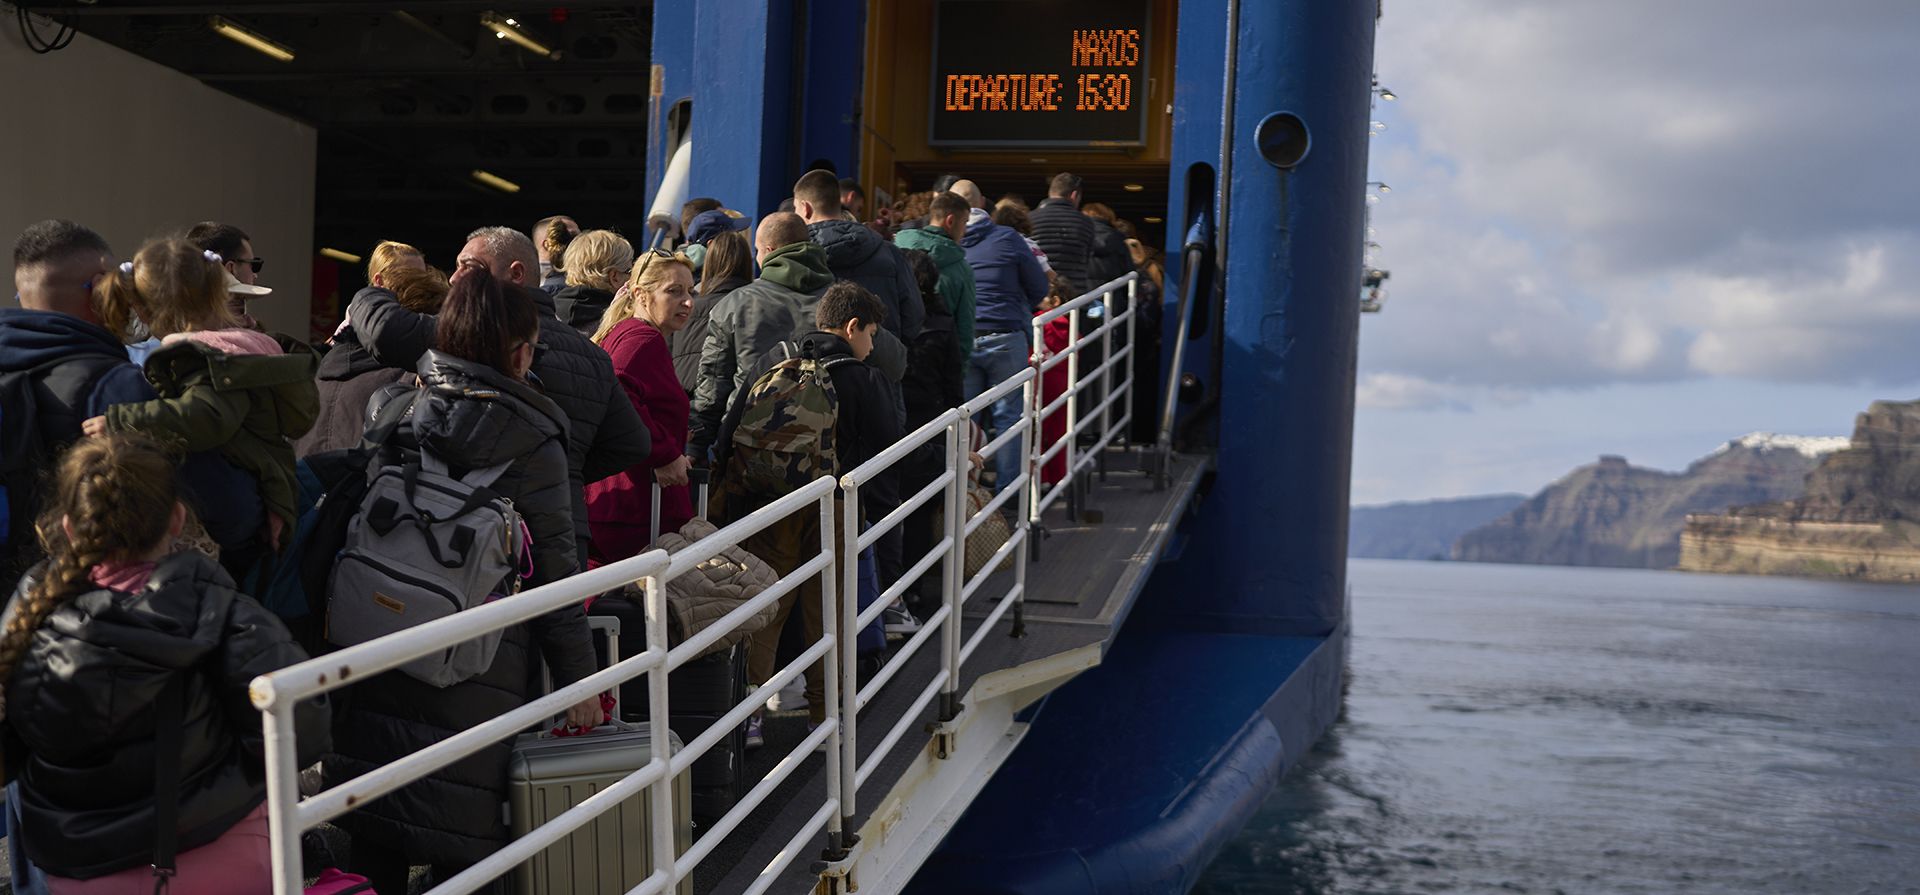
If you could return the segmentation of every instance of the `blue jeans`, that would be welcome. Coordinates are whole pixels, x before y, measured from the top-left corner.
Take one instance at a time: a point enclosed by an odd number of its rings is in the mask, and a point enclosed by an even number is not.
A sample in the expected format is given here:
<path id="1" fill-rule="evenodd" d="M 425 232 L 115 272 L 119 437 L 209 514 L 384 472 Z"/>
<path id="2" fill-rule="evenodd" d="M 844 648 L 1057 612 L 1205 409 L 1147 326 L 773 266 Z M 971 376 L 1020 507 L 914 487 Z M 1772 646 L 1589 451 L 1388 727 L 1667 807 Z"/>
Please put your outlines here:
<path id="1" fill-rule="evenodd" d="M 1028 333 L 1016 332 L 983 335 L 976 337 L 966 376 L 966 393 L 969 400 L 1000 384 L 1029 365 L 1031 350 Z M 994 438 L 1022 417 L 1023 390 L 1016 389 L 981 412 L 976 421 Z M 1018 438 L 1004 446 L 991 460 L 996 471 L 995 494 L 1022 473 L 1027 459 L 1021 455 Z"/>
<path id="2" fill-rule="evenodd" d="M 14 895 L 45 895 L 48 891 L 43 873 L 28 861 L 21 841 L 20 814 L 19 810 L 20 784 L 16 782 L 6 787 L 6 844 L 11 867 L 11 884 Z"/>

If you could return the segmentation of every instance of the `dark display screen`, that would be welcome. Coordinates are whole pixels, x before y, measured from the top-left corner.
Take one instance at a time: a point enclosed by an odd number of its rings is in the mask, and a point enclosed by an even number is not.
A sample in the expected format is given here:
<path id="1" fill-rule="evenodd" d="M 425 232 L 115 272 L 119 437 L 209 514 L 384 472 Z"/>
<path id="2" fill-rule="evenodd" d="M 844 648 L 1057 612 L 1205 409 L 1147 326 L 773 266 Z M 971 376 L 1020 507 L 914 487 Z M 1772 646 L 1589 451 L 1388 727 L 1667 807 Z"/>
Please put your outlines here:
<path id="1" fill-rule="evenodd" d="M 1147 33 L 1149 0 L 939 0 L 936 14 L 930 142 L 935 145 L 1136 145 L 1144 142 L 1147 95 Z"/>

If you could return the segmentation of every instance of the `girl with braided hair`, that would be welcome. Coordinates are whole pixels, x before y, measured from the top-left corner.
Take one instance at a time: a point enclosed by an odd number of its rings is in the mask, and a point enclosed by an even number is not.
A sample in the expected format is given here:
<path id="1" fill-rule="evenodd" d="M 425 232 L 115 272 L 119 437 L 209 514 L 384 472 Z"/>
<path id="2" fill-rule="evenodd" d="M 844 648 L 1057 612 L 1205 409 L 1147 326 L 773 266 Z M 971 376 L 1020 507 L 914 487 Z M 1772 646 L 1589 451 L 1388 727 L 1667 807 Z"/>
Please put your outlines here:
<path id="1" fill-rule="evenodd" d="M 278 619 L 238 591 L 219 565 L 199 552 L 169 552 L 189 516 L 175 489 L 172 463 L 159 446 L 139 436 L 111 435 L 79 442 L 63 459 L 37 533 L 49 558 L 25 577 L 0 626 L 0 730 L 6 777 L 19 783 L 20 836 L 30 861 L 47 873 L 52 895 L 151 892 L 158 824 L 169 821 L 178 835 L 174 893 L 259 893 L 271 889 L 261 726 L 246 693 L 252 678 L 307 658 Z M 328 707 L 317 699 L 295 709 L 301 765 L 316 761 L 329 743 Z M 157 781 L 164 773 L 177 783 L 177 798 L 161 799 Z M 160 748 L 156 734 L 171 727 L 181 732 L 172 749 Z"/>

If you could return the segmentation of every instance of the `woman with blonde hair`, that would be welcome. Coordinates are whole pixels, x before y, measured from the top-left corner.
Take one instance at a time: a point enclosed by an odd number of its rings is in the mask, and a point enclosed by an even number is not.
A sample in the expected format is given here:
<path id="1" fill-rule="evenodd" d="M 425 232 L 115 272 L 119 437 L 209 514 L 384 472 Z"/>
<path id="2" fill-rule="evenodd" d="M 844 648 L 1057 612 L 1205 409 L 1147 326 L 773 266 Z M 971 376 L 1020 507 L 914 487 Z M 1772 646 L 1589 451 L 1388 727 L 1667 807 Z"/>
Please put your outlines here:
<path id="1" fill-rule="evenodd" d="M 693 274 L 691 261 L 682 255 L 651 249 L 635 265 L 630 283 L 621 289 L 593 337 L 610 355 L 617 378 L 648 427 L 653 449 L 646 459 L 623 472 L 587 486 L 586 495 L 591 532 L 590 564 L 600 565 L 639 554 L 651 540 L 652 482 L 656 480 L 663 486 L 660 514 L 662 532 L 676 531 L 694 516 L 687 483 L 691 458 L 684 454 L 691 404 L 675 373 L 668 339 L 686 326 L 693 307 Z"/>
<path id="2" fill-rule="evenodd" d="M 368 281 L 371 286 L 393 289 L 394 285 L 390 280 L 397 272 L 406 270 L 425 271 L 429 269 L 422 251 L 411 245 L 390 240 L 383 240 L 372 250 L 368 263 Z"/>
<path id="3" fill-rule="evenodd" d="M 554 294 L 557 317 L 589 337 L 600 328 L 602 318 L 614 299 L 614 293 L 627 278 L 634 262 L 635 252 L 631 244 L 618 234 L 607 230 L 591 230 L 579 234 L 566 245 L 562 266 L 566 285 Z"/>

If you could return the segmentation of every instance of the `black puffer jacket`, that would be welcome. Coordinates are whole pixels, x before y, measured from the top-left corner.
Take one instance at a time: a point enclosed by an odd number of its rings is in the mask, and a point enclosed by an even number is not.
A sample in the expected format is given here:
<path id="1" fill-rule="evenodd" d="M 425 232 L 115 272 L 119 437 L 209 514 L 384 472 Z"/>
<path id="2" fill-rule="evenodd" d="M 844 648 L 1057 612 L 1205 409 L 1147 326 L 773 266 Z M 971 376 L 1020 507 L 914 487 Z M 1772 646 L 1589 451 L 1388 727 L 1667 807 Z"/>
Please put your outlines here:
<path id="1" fill-rule="evenodd" d="M 650 433 L 619 385 L 606 352 L 556 317 L 552 298 L 539 290 L 509 286 L 535 302 L 540 314 L 542 352 L 537 353 L 532 370 L 549 398 L 564 412 L 569 425 L 567 445 L 568 467 L 573 484 L 575 535 L 583 562 L 589 533 L 583 486 L 620 472 L 645 459 L 651 452 Z M 355 296 L 348 313 L 350 323 L 372 355 L 388 366 L 411 370 L 433 343 L 436 317 L 408 310 L 388 291 L 370 287 Z"/>
<path id="2" fill-rule="evenodd" d="M 52 875 L 88 879 L 147 864 L 152 858 L 156 826 L 153 805 L 157 703 L 168 681 L 184 676 L 180 792 L 177 818 L 182 853 L 217 839 L 265 799 L 261 716 L 249 703 L 248 686 L 254 677 L 307 659 L 278 618 L 238 592 L 218 563 L 189 551 L 162 558 L 140 593 L 128 594 L 97 587 L 56 608 L 33 635 L 27 652 L 7 683 L 6 759 L 21 785 L 21 834 L 31 861 Z M 321 699 L 299 703 L 295 713 L 299 763 L 305 767 L 328 747 L 328 703 Z"/>
<path id="3" fill-rule="evenodd" d="M 746 277 L 734 277 L 716 281 L 705 288 L 695 297 L 688 323 L 682 330 L 669 337 L 675 373 L 683 388 L 691 398 L 699 383 L 701 353 L 704 346 L 714 306 L 729 293 L 752 281 Z"/>
<path id="4" fill-rule="evenodd" d="M 1126 245 L 1125 238 L 1116 228 L 1102 220 L 1089 218 L 1092 228 L 1092 247 L 1088 265 L 1088 282 L 1082 292 L 1093 289 L 1122 276 L 1135 269 L 1130 250 Z"/>
<path id="5" fill-rule="evenodd" d="M 597 330 L 614 297 L 612 292 L 584 285 L 567 285 L 552 294 L 556 317 L 571 326 L 578 332 L 590 339 Z"/>
<path id="6" fill-rule="evenodd" d="M 409 371 L 385 366 L 368 351 L 350 328 L 335 337 L 333 348 L 320 360 L 317 377 L 320 408 L 314 426 L 295 443 L 295 453 L 300 459 L 320 452 L 351 448 L 360 444 L 368 418 L 366 412 L 369 399 L 379 390 L 413 376 Z"/>
<path id="7" fill-rule="evenodd" d="M 422 391 L 393 387 L 375 399 L 417 401 L 385 449 L 388 462 L 407 462 L 424 446 L 458 471 L 512 462 L 492 488 L 515 503 L 533 535 L 535 586 L 570 575 L 575 567 L 565 454 L 566 419 L 556 406 L 524 382 L 513 380 L 488 367 L 430 351 L 421 361 Z M 335 749 L 324 764 L 329 785 L 345 781 L 524 704 L 536 690 L 538 662 L 543 657 L 559 686 L 577 681 L 595 670 L 584 609 L 574 604 L 507 631 L 492 666 L 481 676 L 438 689 L 395 670 L 345 690 L 336 713 Z M 354 837 L 367 836 L 405 852 L 415 863 L 470 864 L 498 850 L 509 834 L 501 812 L 512 742 L 502 741 L 339 820 Z"/>
<path id="8" fill-rule="evenodd" d="M 905 342 L 911 342 L 924 323 L 925 309 L 917 284 L 900 249 L 880 237 L 864 224 L 845 220 L 828 220 L 809 225 L 810 239 L 826 251 L 828 266 L 835 279 L 857 283 L 875 294 L 884 304 L 887 314 L 882 326 Z"/>
<path id="9" fill-rule="evenodd" d="M 1049 266 L 1068 282 L 1068 296 L 1079 296 L 1098 283 L 1088 283 L 1093 240 L 1093 222 L 1069 199 L 1049 197 L 1029 212 L 1033 239 L 1046 254 Z"/>
<path id="10" fill-rule="evenodd" d="M 911 431 L 964 402 L 964 378 L 965 356 L 960 349 L 954 329 L 954 319 L 950 314 L 937 313 L 929 315 L 921 332 L 910 348 L 910 360 L 907 373 L 901 384 L 906 408 L 906 429 Z"/>

